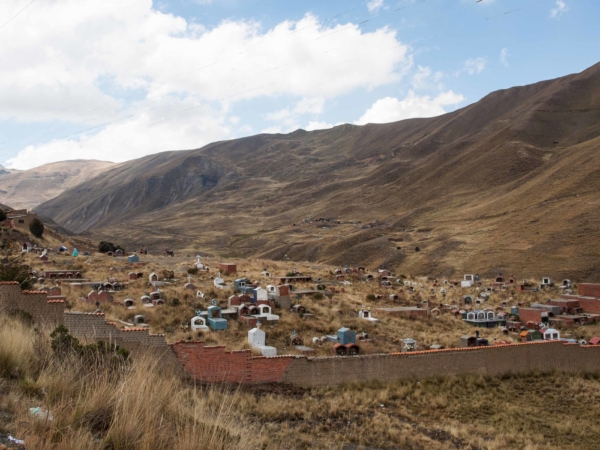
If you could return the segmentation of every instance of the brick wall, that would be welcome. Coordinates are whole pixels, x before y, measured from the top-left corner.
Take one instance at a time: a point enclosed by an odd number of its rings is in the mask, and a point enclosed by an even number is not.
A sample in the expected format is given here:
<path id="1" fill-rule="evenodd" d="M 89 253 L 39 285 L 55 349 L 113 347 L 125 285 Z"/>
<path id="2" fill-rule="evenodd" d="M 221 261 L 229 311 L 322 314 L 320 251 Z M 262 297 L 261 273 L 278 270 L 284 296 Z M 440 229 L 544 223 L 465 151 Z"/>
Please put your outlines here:
<path id="1" fill-rule="evenodd" d="M 65 306 L 64 300 L 58 299 L 53 299 L 49 300 L 46 291 L 21 291 L 20 286 L 18 282 L 0 282 L 0 311 L 4 310 L 8 311 L 15 310 L 21 310 L 31 315 L 37 325 L 53 327 L 63 323 L 63 314 Z"/>
<path id="2" fill-rule="evenodd" d="M 188 342 L 182 341 L 171 345 L 179 360 L 191 375 L 196 379 L 203 382 L 234 383 L 262 383 L 277 382 L 281 380 L 286 369 L 295 357 L 291 356 L 268 358 L 261 357 L 253 358 L 250 350 L 234 351 L 226 351 L 225 346 L 215 346 L 207 347 L 201 342 Z"/>
<path id="3" fill-rule="evenodd" d="M 560 342 L 540 342 L 513 345 L 392 354 L 388 355 L 370 355 L 351 357 L 299 358 L 290 361 L 281 382 L 305 386 L 334 385 L 350 382 L 380 380 L 386 381 L 443 375 L 455 375 L 471 373 L 490 375 L 536 371 L 549 372 L 555 370 L 561 370 L 569 372 L 596 372 L 600 370 L 600 346 L 581 347 L 577 345 L 566 345 Z"/>
<path id="4" fill-rule="evenodd" d="M 541 315 L 543 311 L 541 309 L 525 308 L 519 308 L 519 315 L 520 323 L 524 325 L 530 322 L 541 323 L 542 321 Z"/>
<path id="5" fill-rule="evenodd" d="M 179 373 L 183 373 L 183 367 L 176 357 L 172 349 L 167 343 L 164 335 L 150 335 L 148 329 L 138 328 L 126 330 L 120 330 L 112 323 L 106 321 L 103 313 L 91 313 L 65 312 L 64 317 L 64 324 L 72 335 L 76 337 L 84 344 L 95 342 L 101 340 L 115 344 L 127 349 L 134 355 L 148 354 L 157 359 L 160 366 L 172 369 Z"/>
<path id="6" fill-rule="evenodd" d="M 593 284 L 582 283 L 578 284 L 578 293 L 580 296 L 595 297 L 600 297 L 600 284 Z"/>
<path id="7" fill-rule="evenodd" d="M 583 310 L 584 313 L 595 314 L 600 314 L 600 298 L 590 297 L 586 297 L 578 295 L 562 295 L 561 298 L 567 300 L 576 301 Z"/>

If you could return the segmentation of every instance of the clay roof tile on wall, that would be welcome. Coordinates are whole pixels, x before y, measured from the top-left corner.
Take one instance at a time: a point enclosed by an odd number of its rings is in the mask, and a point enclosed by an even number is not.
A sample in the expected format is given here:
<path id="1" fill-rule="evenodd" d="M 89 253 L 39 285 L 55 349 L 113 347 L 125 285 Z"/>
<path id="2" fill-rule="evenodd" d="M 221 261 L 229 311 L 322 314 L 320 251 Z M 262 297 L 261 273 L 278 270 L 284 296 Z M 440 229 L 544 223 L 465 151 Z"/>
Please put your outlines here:
<path id="1" fill-rule="evenodd" d="M 131 332 L 144 331 L 148 331 L 148 329 L 146 328 L 125 328 L 120 330 L 120 331 L 125 332 Z"/>
<path id="2" fill-rule="evenodd" d="M 2 281 L 1 280 L 0 285 L 17 285 L 20 283 L 16 281 Z"/>
<path id="3" fill-rule="evenodd" d="M 63 300 L 48 300 L 47 303 L 53 303 L 51 304 L 60 303 L 65 303 L 65 301 Z"/>

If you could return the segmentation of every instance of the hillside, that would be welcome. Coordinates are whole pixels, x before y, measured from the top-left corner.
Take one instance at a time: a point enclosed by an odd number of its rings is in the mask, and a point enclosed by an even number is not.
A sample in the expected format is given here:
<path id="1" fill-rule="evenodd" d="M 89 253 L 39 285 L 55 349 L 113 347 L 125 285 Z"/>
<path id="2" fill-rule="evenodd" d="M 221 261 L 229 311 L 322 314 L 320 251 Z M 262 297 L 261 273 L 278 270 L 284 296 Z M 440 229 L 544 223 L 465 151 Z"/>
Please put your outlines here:
<path id="1" fill-rule="evenodd" d="M 262 135 L 211 144 L 198 150 L 161 153 L 125 163 L 35 208 L 67 229 L 100 239 L 109 238 L 125 244 L 209 251 L 226 256 L 257 256 L 325 262 L 335 264 L 384 264 L 400 271 L 447 276 L 464 272 L 491 274 L 500 271 L 513 273 L 518 277 L 549 275 L 600 280 L 599 262 L 600 176 L 600 68 L 600 63 L 579 74 L 491 93 L 482 100 L 450 114 L 428 119 L 412 119 L 390 124 L 357 126 L 346 125 L 315 132 L 297 131 L 287 135 Z M 331 218 L 337 221 L 301 224 L 307 218 Z"/>
<path id="2" fill-rule="evenodd" d="M 64 191 L 80 184 L 87 180 L 96 176 L 114 165 L 110 162 L 90 160 L 73 160 L 47 164 L 25 171 L 4 168 L 0 165 L 0 202 L 8 204 L 17 209 L 25 208 L 30 209 L 59 195 Z"/>

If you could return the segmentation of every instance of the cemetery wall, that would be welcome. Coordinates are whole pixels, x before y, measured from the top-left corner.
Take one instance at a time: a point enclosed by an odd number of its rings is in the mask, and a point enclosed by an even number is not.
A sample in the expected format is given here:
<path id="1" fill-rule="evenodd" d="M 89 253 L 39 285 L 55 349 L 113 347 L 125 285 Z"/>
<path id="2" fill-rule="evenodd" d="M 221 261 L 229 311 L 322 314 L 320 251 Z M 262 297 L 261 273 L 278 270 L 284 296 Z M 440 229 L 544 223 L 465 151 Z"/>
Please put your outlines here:
<path id="1" fill-rule="evenodd" d="M 578 293 L 580 296 L 595 297 L 600 297 L 600 284 L 579 283 L 581 284 L 578 284 Z"/>
<path id="2" fill-rule="evenodd" d="M 554 341 L 518 344 L 499 346 L 377 355 L 370 355 L 353 357 L 307 358 L 294 359 L 286 370 L 281 382 L 305 386 L 320 386 L 374 380 L 388 381 L 413 378 L 467 374 L 498 375 L 510 373 L 521 373 L 533 371 L 549 372 L 555 370 L 570 372 L 600 372 L 600 346 L 582 347 L 578 345 L 569 345 Z"/>
<path id="3" fill-rule="evenodd" d="M 180 341 L 172 345 L 174 352 L 187 371 L 196 379 L 203 382 L 236 383 L 271 383 L 280 381 L 289 365 L 297 357 L 287 356 L 270 358 L 260 357 L 252 357 L 251 350 L 231 351 L 226 351 L 225 346 L 213 346 L 207 347 L 201 342 Z"/>
<path id="4" fill-rule="evenodd" d="M 42 326 L 46 325 L 52 327 L 63 323 L 63 314 L 65 306 L 64 300 L 56 299 L 52 300 L 48 300 L 46 291 L 22 291 L 18 282 L 0 282 L 0 311 L 5 310 L 9 311 L 14 310 L 20 310 L 30 314 L 38 326 Z"/>
<path id="5" fill-rule="evenodd" d="M 64 317 L 64 324 L 71 334 L 80 340 L 83 344 L 87 344 L 102 340 L 108 343 L 113 343 L 138 355 L 143 354 L 148 354 L 157 359 L 157 364 L 183 374 L 183 368 L 171 348 L 167 343 L 164 335 L 150 335 L 148 329 L 144 328 L 118 329 L 112 322 L 106 322 L 104 313 L 93 313 L 65 312 Z"/>
<path id="6" fill-rule="evenodd" d="M 587 295 L 586 297 L 578 295 L 564 295 L 560 298 L 568 300 L 574 300 L 578 302 L 580 307 L 582 308 L 585 313 L 596 314 L 600 314 L 600 298 L 588 297 Z"/>

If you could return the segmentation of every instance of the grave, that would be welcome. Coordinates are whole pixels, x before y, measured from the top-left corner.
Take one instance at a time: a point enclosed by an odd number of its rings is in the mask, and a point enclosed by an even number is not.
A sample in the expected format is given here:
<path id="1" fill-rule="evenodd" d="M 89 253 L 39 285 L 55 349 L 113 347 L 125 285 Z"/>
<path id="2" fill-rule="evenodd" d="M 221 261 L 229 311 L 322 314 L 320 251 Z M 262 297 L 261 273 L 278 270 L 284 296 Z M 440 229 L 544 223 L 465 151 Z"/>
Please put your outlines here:
<path id="1" fill-rule="evenodd" d="M 221 317 L 221 313 L 222 309 L 216 305 L 216 300 L 213 300 L 211 306 L 207 310 L 207 319 L 208 325 L 213 331 L 226 330 L 227 328 L 227 321 Z"/>
<path id="2" fill-rule="evenodd" d="M 266 336 L 265 332 L 260 329 L 260 321 L 256 323 L 256 327 L 248 331 L 248 342 L 252 348 L 259 350 L 263 356 L 277 356 L 277 351 L 275 347 L 266 346 Z"/>
<path id="3" fill-rule="evenodd" d="M 200 316 L 194 316 L 196 317 L 192 318 L 190 324 L 192 331 L 207 331 L 210 329 L 209 328 L 206 324 L 206 319 Z"/>
<path id="4" fill-rule="evenodd" d="M 375 323 L 379 322 L 379 319 L 373 318 L 371 314 L 370 308 L 366 308 L 363 304 L 363 308 L 358 313 L 359 318 Z"/>

